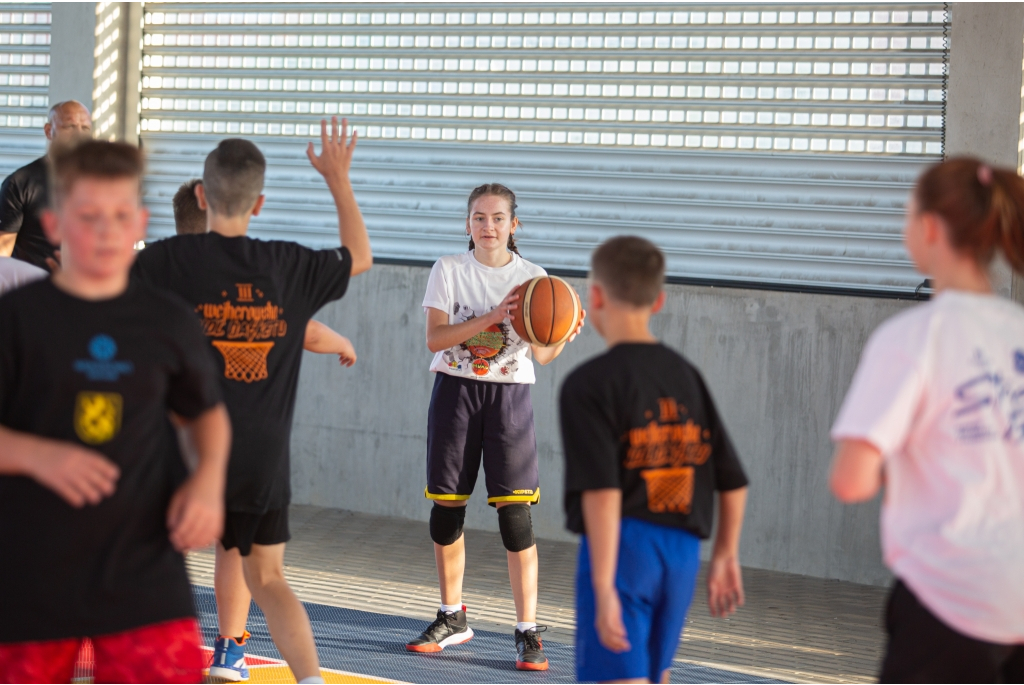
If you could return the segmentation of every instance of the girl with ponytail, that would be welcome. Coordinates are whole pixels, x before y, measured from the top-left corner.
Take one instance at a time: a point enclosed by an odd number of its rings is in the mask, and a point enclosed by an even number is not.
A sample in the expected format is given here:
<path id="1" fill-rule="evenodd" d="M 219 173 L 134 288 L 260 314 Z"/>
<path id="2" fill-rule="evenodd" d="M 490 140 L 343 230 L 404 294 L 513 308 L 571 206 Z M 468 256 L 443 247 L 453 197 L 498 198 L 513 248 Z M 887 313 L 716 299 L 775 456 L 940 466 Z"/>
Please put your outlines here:
<path id="1" fill-rule="evenodd" d="M 405 646 L 411 652 L 434 653 L 470 640 L 473 635 L 461 597 L 466 554 L 463 527 L 468 503 L 482 462 L 488 503 L 495 507 L 507 558 L 517 618 L 514 634 L 517 670 L 546 671 L 549 664 L 539 635 L 545 628 L 536 624 L 538 559 L 530 509 L 540 498 L 539 471 L 530 388 L 535 381 L 534 360 L 542 366 L 552 361 L 564 347 L 536 347 L 520 338 L 511 324 L 519 310 L 515 288 L 546 271 L 522 258 L 513 238 L 520 225 L 515 194 L 504 185 L 489 182 L 474 189 L 468 197 L 465 230 L 469 240 L 468 251 L 440 258 L 431 269 L 424 301 L 427 346 L 434 356 L 429 370 L 435 374 L 428 414 L 425 497 L 432 501 L 429 530 L 433 543 L 442 600 L 436 619 Z"/>
<path id="2" fill-rule="evenodd" d="M 994 168 L 973 158 L 956 158 L 931 167 L 921 176 L 909 201 L 904 240 L 916 268 L 931 279 L 935 297 L 888 320 L 871 336 L 831 435 L 837 446 L 830 483 L 834 493 L 843 503 L 870 500 L 885 485 L 881 523 L 884 560 L 896 577 L 886 612 L 888 643 L 880 678 L 882 682 L 1024 682 L 1024 307 L 994 295 L 988 268 L 1000 253 L 1018 273 L 1024 272 L 1024 182 L 1013 170 Z"/>

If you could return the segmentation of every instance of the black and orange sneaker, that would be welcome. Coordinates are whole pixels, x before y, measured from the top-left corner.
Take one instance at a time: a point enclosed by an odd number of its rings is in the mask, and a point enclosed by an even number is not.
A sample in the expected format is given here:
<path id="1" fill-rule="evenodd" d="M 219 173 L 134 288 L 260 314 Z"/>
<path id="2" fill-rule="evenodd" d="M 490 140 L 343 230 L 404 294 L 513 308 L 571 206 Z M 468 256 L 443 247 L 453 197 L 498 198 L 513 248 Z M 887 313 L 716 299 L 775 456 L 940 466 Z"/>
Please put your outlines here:
<path id="1" fill-rule="evenodd" d="M 465 604 L 461 611 L 446 613 L 439 609 L 436 620 L 428 626 L 419 637 L 407 643 L 406 647 L 408 651 L 423 653 L 434 653 L 442 651 L 445 647 L 464 643 L 472 639 L 474 633 L 468 625 Z"/>
<path id="2" fill-rule="evenodd" d="M 515 630 L 515 638 L 517 653 L 516 668 L 519 670 L 540 671 L 548 670 L 549 663 L 543 652 L 543 645 L 537 634 L 547 630 L 547 626 L 539 626 L 536 628 L 525 631 Z"/>

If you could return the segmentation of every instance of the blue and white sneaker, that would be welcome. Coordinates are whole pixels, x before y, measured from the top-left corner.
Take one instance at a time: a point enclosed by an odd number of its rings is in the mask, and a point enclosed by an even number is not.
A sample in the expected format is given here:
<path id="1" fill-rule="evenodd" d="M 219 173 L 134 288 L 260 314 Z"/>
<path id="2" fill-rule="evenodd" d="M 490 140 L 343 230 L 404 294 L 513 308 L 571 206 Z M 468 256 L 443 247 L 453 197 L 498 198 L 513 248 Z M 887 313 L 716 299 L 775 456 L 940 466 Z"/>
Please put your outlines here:
<path id="1" fill-rule="evenodd" d="M 245 663 L 245 653 L 244 646 L 250 635 L 249 631 L 245 631 L 240 642 L 232 637 L 220 637 L 216 640 L 213 659 L 209 671 L 209 677 L 234 682 L 245 681 L 249 679 L 249 671 Z"/>

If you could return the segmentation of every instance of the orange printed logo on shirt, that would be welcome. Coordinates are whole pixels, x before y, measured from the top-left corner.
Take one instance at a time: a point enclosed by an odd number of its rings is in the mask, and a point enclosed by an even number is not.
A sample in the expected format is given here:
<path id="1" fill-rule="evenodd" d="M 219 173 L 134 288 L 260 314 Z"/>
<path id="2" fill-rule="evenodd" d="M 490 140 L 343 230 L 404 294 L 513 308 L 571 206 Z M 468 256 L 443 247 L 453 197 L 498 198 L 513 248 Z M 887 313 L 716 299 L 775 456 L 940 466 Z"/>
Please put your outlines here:
<path id="1" fill-rule="evenodd" d="M 225 298 L 222 302 L 200 304 L 195 308 L 202 320 L 204 332 L 208 337 L 219 338 L 210 342 L 222 354 L 225 364 L 224 376 L 230 380 L 251 383 L 269 378 L 268 356 L 275 343 L 270 339 L 286 337 L 287 333 L 287 323 L 282 317 L 283 309 L 264 296 L 263 291 L 249 283 L 235 283 L 234 287 L 237 295 L 235 304 L 228 299 L 228 291 L 220 293 Z"/>
<path id="2" fill-rule="evenodd" d="M 689 513 L 693 494 L 694 466 L 704 464 L 711 456 L 710 432 L 689 418 L 684 423 L 679 415 L 688 413 L 686 407 L 679 405 L 675 398 L 659 398 L 656 420 L 654 411 L 647 410 L 644 415 L 650 420 L 645 426 L 630 429 L 624 438 L 628 444 L 623 467 L 629 469 L 644 469 L 641 473 L 647 486 L 648 509 L 653 512 Z"/>

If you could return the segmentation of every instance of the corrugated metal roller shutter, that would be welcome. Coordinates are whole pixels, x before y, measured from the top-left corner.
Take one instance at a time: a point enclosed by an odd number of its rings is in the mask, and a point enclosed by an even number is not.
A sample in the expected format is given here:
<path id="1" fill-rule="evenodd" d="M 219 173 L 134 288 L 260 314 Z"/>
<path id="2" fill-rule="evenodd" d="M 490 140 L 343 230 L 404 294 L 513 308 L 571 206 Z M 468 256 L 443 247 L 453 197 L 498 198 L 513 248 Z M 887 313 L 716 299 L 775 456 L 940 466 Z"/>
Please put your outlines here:
<path id="1" fill-rule="evenodd" d="M 50 3 L 0 4 L 0 179 L 45 153 L 45 140 L 40 129 L 45 123 L 48 105 L 50 22 Z"/>
<path id="2" fill-rule="evenodd" d="M 487 5 L 489 13 L 464 12 L 459 5 L 147 4 L 143 72 L 143 137 L 152 161 L 147 194 L 154 213 L 154 236 L 171 232 L 169 197 L 184 178 L 199 173 L 206 152 L 225 135 L 251 136 L 269 153 L 268 210 L 254 221 L 254 235 L 287 236 L 312 244 L 335 241 L 330 199 L 303 156 L 304 140 L 317 134 L 321 116 L 349 115 L 364 137 L 353 174 L 378 256 L 425 261 L 463 247 L 464 199 L 472 186 L 485 181 L 504 181 L 521 195 L 523 253 L 550 268 L 584 269 L 590 249 L 604 237 L 628 230 L 649 236 L 667 250 L 672 275 L 699 280 L 908 293 L 919 283 L 899 241 L 903 200 L 919 169 L 941 156 L 946 15 L 939 5 L 830 5 L 826 11 L 778 5 L 608 5 L 583 13 L 577 5 Z"/>

